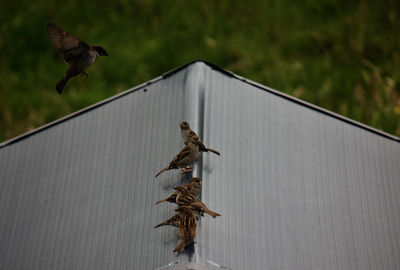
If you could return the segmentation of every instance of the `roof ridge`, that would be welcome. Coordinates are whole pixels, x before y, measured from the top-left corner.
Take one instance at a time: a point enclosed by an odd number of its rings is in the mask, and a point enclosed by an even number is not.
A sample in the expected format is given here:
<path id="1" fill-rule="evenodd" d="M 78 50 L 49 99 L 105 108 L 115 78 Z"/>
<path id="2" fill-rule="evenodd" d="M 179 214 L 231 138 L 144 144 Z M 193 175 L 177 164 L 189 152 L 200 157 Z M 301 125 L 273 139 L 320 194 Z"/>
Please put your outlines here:
<path id="1" fill-rule="evenodd" d="M 37 133 L 59 124 L 72 118 L 85 113 L 122 97 L 145 87 L 158 81 L 169 77 L 193 64 L 199 63 L 203 63 L 214 70 L 218 71 L 230 77 L 232 77 L 260 89 L 298 104 L 345 122 L 389 139 L 400 143 L 400 138 L 396 136 L 351 119 L 318 106 L 312 104 L 279 91 L 248 79 L 220 67 L 208 61 L 199 59 L 187 63 L 146 82 L 103 100 L 77 111 L 32 130 L 0 143 L 0 149 L 31 136 Z"/>

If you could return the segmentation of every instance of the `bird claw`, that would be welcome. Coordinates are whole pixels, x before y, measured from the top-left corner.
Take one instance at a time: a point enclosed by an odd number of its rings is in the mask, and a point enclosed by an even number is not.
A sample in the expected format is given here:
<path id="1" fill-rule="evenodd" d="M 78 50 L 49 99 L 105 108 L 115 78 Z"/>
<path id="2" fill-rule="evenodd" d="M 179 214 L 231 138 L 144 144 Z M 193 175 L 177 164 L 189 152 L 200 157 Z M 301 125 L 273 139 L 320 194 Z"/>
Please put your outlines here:
<path id="1" fill-rule="evenodd" d="M 192 172 L 194 168 L 193 166 L 186 166 L 185 168 L 181 168 L 181 172 L 184 174 L 186 174 Z"/>
<path id="2" fill-rule="evenodd" d="M 88 76 L 88 73 L 84 72 L 80 75 L 83 77 L 85 77 L 86 80 Z"/>

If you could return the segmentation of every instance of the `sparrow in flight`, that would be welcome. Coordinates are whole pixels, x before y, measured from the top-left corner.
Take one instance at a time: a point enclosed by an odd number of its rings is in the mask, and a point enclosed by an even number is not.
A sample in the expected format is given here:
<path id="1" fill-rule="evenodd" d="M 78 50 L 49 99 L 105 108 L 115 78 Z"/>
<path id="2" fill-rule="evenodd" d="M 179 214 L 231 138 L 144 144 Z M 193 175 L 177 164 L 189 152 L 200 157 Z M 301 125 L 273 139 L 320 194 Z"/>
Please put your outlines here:
<path id="1" fill-rule="evenodd" d="M 87 77 L 88 75 L 85 70 L 91 65 L 92 65 L 99 56 L 108 56 L 107 52 L 103 47 L 96 45 L 90 46 L 73 35 L 63 30 L 53 23 L 50 22 L 47 26 L 47 31 L 50 39 L 52 43 L 60 55 L 69 66 L 63 78 L 57 83 L 56 88 L 57 92 L 61 94 L 63 90 L 65 85 L 71 77 L 81 74 Z"/>

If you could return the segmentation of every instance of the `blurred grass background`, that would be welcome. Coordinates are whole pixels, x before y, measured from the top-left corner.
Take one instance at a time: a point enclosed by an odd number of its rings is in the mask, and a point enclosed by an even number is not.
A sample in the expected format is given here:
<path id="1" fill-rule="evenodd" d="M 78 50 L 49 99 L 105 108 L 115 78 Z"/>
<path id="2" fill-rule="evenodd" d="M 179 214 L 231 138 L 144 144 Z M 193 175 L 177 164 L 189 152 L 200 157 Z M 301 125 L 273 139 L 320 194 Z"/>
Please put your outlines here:
<path id="1" fill-rule="evenodd" d="M 0 0 L 0 141 L 6 140 L 144 82 L 176 67 L 197 59 L 206 60 L 240 75 L 400 137 L 400 0 L 374 0 L 356 1 L 332 0 L 276 1 L 268 0 L 170 1 L 140 0 L 93 1 L 71 0 L 62 1 L 30 0 L 15 1 Z M 63 75 L 67 67 L 53 48 L 47 36 L 46 25 L 50 20 L 89 43 L 102 45 L 111 56 L 101 58 L 88 70 L 89 76 L 87 80 L 77 77 L 69 81 L 61 97 L 55 92 L 55 84 Z"/>

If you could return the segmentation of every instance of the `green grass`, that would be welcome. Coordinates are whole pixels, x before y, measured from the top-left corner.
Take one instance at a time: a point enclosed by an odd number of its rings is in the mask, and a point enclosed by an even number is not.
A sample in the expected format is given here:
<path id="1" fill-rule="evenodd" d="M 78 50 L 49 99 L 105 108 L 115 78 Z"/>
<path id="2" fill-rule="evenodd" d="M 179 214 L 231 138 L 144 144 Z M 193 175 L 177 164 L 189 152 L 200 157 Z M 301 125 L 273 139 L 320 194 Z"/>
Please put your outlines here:
<path id="1" fill-rule="evenodd" d="M 400 137 L 400 1 L 335 1 L 331 0 L 311 1 L 248 1 L 186 1 L 179 0 L 153 1 L 130 1 L 126 0 L 110 1 L 12 1 L 0 0 L 0 137 L 0 141 L 6 140 L 132 87 L 192 60 L 203 59 L 248 78 Z M 68 83 L 62 97 L 55 92 L 55 84 L 62 77 L 66 67 L 49 42 L 45 28 L 48 21 L 52 21 L 91 44 L 100 44 L 105 47 L 110 56 L 99 59 L 88 71 L 89 79 L 74 78 Z"/>

